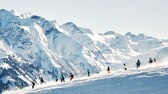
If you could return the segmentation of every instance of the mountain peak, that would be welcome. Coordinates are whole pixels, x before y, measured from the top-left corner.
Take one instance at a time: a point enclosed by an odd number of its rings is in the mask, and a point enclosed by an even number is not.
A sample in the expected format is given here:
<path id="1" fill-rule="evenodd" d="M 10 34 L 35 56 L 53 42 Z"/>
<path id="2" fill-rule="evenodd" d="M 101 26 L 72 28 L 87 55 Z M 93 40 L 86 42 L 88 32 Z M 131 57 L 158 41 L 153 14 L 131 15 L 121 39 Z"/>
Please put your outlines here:
<path id="1" fill-rule="evenodd" d="M 13 14 L 12 11 L 9 11 L 5 9 L 0 9 L 0 14 Z"/>
<path id="2" fill-rule="evenodd" d="M 141 33 L 137 35 L 140 37 L 145 37 L 145 35 Z"/>
<path id="3" fill-rule="evenodd" d="M 18 16 L 14 10 L 10 11 L 4 9 L 0 9 L 0 13 L 1 25 L 3 25 L 8 24 L 8 23 L 13 21 L 16 20 Z"/>
<path id="4" fill-rule="evenodd" d="M 130 32 L 129 32 L 124 35 L 130 38 L 135 41 L 140 40 L 151 39 L 155 39 L 155 38 L 144 35 L 146 34 L 141 33 L 137 35 L 133 34 Z"/>
<path id="5" fill-rule="evenodd" d="M 85 28 L 79 27 L 79 28 L 82 32 L 92 34 L 93 35 L 95 33 L 91 32 L 93 31 L 87 28 Z"/>
<path id="6" fill-rule="evenodd" d="M 105 35 L 112 35 L 116 33 L 113 31 L 108 31 L 103 34 Z"/>
<path id="7" fill-rule="evenodd" d="M 128 32 L 124 35 L 128 36 L 126 35 L 132 35 L 132 33 L 131 32 Z"/>
<path id="8" fill-rule="evenodd" d="M 21 15 L 14 10 L 10 10 L 10 12 L 14 14 L 15 16 L 19 16 Z"/>
<path id="9" fill-rule="evenodd" d="M 23 18 L 28 18 L 32 16 L 32 15 L 30 12 L 26 12 L 26 13 L 19 15 Z"/>
<path id="10" fill-rule="evenodd" d="M 68 22 L 64 24 L 73 24 L 74 26 L 74 23 L 72 22 Z"/>
<path id="11" fill-rule="evenodd" d="M 132 32 L 128 32 L 124 35 L 131 38 L 137 37 L 135 36 L 137 35 L 130 33 Z"/>
<path id="12" fill-rule="evenodd" d="M 108 31 L 103 34 L 104 35 L 113 35 L 118 36 L 122 36 L 122 35 L 113 31 Z"/>
<path id="13" fill-rule="evenodd" d="M 74 32 L 83 33 L 77 25 L 72 22 L 68 22 L 66 23 L 62 25 L 61 24 L 61 28 L 62 28 L 65 30 L 73 32 L 72 31 Z"/>
<path id="14" fill-rule="evenodd" d="M 28 18 L 32 16 L 33 15 L 29 12 L 27 12 L 25 13 L 20 15 L 17 11 L 13 10 L 13 9 L 9 11 L 5 9 L 0 9 L 1 17 L 5 17 L 5 19 L 8 15 L 8 17 L 11 16 L 15 16 L 21 18 Z M 2 16 L 3 15 L 5 16 Z"/>
<path id="15" fill-rule="evenodd" d="M 62 25 L 66 26 L 70 26 L 75 27 L 77 28 L 76 24 L 75 24 L 72 22 L 68 22 Z"/>
<path id="16" fill-rule="evenodd" d="M 18 14 L 15 10 L 9 10 L 11 11 L 4 9 L 0 9 L 0 13 L 1 15 L 5 15 L 5 17 L 10 15 L 13 16 L 19 16 L 19 12 Z"/>
<path id="17" fill-rule="evenodd" d="M 8 11 L 5 9 L 0 9 L 0 12 L 4 11 Z"/>

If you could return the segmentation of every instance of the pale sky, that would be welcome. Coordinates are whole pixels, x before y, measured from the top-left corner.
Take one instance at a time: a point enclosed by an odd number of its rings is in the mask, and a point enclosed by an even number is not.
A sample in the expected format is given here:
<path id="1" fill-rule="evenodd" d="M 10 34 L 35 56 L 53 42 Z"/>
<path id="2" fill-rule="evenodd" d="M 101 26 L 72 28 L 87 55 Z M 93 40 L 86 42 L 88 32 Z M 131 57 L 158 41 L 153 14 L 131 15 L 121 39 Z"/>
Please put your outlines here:
<path id="1" fill-rule="evenodd" d="M 143 33 L 149 36 L 151 36 L 164 39 L 167 38 L 168 40 L 168 0 L 0 0 L 0 8 L 3 8 L 9 10 L 13 9 L 17 11 L 19 13 L 30 12 L 33 14 L 41 16 L 49 20 L 55 20 L 60 24 L 62 24 L 70 21 L 73 22 L 79 26 L 89 28 L 95 33 L 103 33 L 107 31 L 114 31 L 121 34 L 125 34 L 127 32 L 131 32 L 135 34 Z"/>

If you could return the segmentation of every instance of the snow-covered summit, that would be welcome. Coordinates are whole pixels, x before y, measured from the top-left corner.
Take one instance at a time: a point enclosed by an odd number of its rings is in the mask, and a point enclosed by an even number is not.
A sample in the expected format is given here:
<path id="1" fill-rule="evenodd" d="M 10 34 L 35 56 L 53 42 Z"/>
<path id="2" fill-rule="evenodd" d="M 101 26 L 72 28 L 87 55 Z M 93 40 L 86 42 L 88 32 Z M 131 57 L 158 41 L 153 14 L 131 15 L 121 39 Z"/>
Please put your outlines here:
<path id="1" fill-rule="evenodd" d="M 130 33 L 132 32 L 128 32 L 124 35 L 131 38 L 135 38 L 136 36 L 137 35 Z"/>
<path id="2" fill-rule="evenodd" d="M 156 39 L 156 40 L 158 39 L 148 36 L 147 36 L 141 33 L 141 34 L 136 35 L 131 33 L 132 32 L 128 32 L 124 35 L 130 38 L 131 39 L 133 40 L 131 41 L 139 41 L 144 40 L 148 40 L 152 39 L 152 40 Z"/>
<path id="3" fill-rule="evenodd" d="M 116 32 L 112 31 L 108 31 L 103 34 L 105 35 L 111 35 L 118 34 Z"/>
<path id="4" fill-rule="evenodd" d="M 65 29 L 67 31 L 74 31 L 70 33 L 72 33 L 72 34 L 76 32 L 80 33 L 84 33 L 78 28 L 78 26 L 72 22 L 68 22 L 66 23 L 62 25 L 61 24 L 61 28 Z"/>
<path id="5" fill-rule="evenodd" d="M 85 28 L 79 27 L 80 30 L 85 33 L 92 34 L 93 35 L 95 33 L 91 32 L 93 31 L 87 28 Z"/>
<path id="6" fill-rule="evenodd" d="M 27 12 L 20 15 L 22 18 L 28 18 L 32 16 L 33 15 L 29 12 Z"/>

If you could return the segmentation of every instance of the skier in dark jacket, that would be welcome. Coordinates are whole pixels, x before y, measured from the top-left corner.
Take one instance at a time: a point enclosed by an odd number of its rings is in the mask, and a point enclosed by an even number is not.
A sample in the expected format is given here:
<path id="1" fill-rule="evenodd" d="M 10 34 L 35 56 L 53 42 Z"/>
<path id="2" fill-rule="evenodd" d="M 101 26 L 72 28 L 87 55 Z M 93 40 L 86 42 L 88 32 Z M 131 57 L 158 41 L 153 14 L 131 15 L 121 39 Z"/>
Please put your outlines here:
<path id="1" fill-rule="evenodd" d="M 7 90 L 8 88 L 8 86 L 6 84 L 4 87 L 4 90 Z"/>
<path id="2" fill-rule="evenodd" d="M 21 83 L 21 88 L 25 87 L 24 86 L 24 83 L 22 81 Z"/>
<path id="3" fill-rule="evenodd" d="M 107 70 L 108 74 L 110 74 L 110 67 L 108 65 Z"/>
<path id="4" fill-rule="evenodd" d="M 32 90 L 34 88 L 35 84 L 36 83 L 32 81 Z"/>
<path id="5" fill-rule="evenodd" d="M 125 62 L 123 65 L 125 66 L 123 67 L 125 71 L 126 70 L 127 70 Z"/>
<path id="6" fill-rule="evenodd" d="M 136 64 L 137 66 L 137 68 L 139 68 L 141 63 L 140 64 L 140 60 L 138 59 Z"/>
<path id="7" fill-rule="evenodd" d="M 74 76 L 71 72 L 69 78 L 70 78 L 70 82 L 74 77 Z"/>
<path id="8" fill-rule="evenodd" d="M 44 80 L 41 76 L 40 79 L 41 84 L 44 83 Z"/>
<path id="9" fill-rule="evenodd" d="M 61 74 L 61 82 L 65 82 L 65 79 L 63 74 Z"/>
<path id="10" fill-rule="evenodd" d="M 88 78 L 90 75 L 90 71 L 91 70 L 87 69 Z"/>
<path id="11" fill-rule="evenodd" d="M 156 61 L 155 57 L 153 61 L 156 62 Z"/>
<path id="12" fill-rule="evenodd" d="M 153 62 L 152 58 L 150 57 L 148 62 L 151 63 Z"/>

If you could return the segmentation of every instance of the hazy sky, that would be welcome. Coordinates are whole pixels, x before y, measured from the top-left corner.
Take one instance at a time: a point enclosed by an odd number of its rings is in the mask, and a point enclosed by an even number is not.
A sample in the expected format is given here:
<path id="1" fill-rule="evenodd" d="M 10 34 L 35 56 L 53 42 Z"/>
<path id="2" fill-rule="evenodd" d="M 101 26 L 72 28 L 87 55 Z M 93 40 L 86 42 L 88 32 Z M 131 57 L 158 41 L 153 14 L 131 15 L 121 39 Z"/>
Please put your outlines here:
<path id="1" fill-rule="evenodd" d="M 17 11 L 19 13 L 30 12 L 33 14 L 39 15 L 49 20 L 57 20 L 58 23 L 62 24 L 69 21 L 73 22 L 79 26 L 89 28 L 94 32 L 97 33 L 103 33 L 107 31 L 112 31 L 110 30 L 117 32 L 121 34 L 125 34 L 127 32 L 131 32 L 135 34 L 144 33 L 147 35 L 152 36 L 159 38 L 167 38 L 168 40 L 168 0 L 0 0 L 0 8 L 9 9 L 7 10 L 13 9 Z"/>

